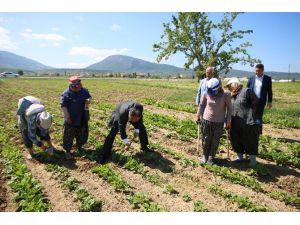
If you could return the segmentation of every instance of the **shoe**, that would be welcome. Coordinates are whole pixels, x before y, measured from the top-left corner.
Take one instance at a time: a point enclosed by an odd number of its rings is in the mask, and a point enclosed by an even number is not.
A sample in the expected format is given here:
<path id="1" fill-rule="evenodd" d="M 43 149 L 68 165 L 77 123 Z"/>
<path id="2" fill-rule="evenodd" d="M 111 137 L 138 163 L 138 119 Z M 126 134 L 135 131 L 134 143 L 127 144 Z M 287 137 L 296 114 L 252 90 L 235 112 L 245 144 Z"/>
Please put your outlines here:
<path id="1" fill-rule="evenodd" d="M 212 157 L 209 157 L 206 163 L 209 165 L 213 165 L 214 164 L 213 159 Z"/>
<path id="2" fill-rule="evenodd" d="M 54 152 L 53 148 L 51 147 L 48 148 L 44 151 L 47 153 L 51 156 L 53 156 Z"/>
<path id="3" fill-rule="evenodd" d="M 258 165 L 257 162 L 251 162 L 247 165 L 252 168 L 253 168 L 257 166 Z"/>
<path id="4" fill-rule="evenodd" d="M 29 154 L 28 154 L 26 158 L 29 160 L 32 160 L 33 159 L 33 155 Z"/>
<path id="5" fill-rule="evenodd" d="M 97 163 L 102 165 L 105 164 L 106 160 L 104 156 L 102 155 L 100 155 L 97 161 Z"/>
<path id="6" fill-rule="evenodd" d="M 205 157 L 206 156 L 201 156 L 203 157 L 198 157 L 198 159 L 200 163 L 201 164 L 205 164 L 207 160 Z"/>
<path id="7" fill-rule="evenodd" d="M 145 152 L 154 152 L 154 150 L 150 148 L 147 146 L 141 149 L 141 150 Z"/>
<path id="8" fill-rule="evenodd" d="M 237 158 L 231 162 L 235 163 L 242 163 L 246 160 L 243 159 Z"/>
<path id="9" fill-rule="evenodd" d="M 66 152 L 65 155 L 66 159 L 68 160 L 72 159 L 72 154 L 71 156 L 70 152 Z"/>

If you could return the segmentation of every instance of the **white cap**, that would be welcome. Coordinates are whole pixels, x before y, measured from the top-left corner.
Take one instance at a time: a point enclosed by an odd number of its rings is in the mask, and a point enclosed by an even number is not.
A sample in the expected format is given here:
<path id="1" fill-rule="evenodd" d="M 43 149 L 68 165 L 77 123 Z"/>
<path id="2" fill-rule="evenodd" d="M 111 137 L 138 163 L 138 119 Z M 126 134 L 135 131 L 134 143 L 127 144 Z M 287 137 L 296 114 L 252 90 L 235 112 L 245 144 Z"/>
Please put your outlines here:
<path id="1" fill-rule="evenodd" d="M 44 129 L 49 129 L 51 127 L 52 123 L 52 116 L 47 112 L 45 111 L 41 113 L 40 116 L 40 126 Z"/>
<path id="2" fill-rule="evenodd" d="M 236 77 L 233 77 L 229 79 L 226 85 L 227 87 L 231 84 L 233 83 L 237 83 L 238 85 L 242 85 L 241 84 L 240 80 Z"/>

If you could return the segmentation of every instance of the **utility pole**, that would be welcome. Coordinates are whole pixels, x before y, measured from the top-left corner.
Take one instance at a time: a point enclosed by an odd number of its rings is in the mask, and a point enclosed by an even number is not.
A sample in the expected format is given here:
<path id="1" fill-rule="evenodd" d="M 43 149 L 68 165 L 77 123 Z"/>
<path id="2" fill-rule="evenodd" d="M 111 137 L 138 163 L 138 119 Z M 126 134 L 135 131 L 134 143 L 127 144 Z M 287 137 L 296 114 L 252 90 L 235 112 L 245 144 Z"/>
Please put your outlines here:
<path id="1" fill-rule="evenodd" d="M 288 82 L 290 82 L 290 63 L 289 65 L 289 69 L 288 78 Z"/>

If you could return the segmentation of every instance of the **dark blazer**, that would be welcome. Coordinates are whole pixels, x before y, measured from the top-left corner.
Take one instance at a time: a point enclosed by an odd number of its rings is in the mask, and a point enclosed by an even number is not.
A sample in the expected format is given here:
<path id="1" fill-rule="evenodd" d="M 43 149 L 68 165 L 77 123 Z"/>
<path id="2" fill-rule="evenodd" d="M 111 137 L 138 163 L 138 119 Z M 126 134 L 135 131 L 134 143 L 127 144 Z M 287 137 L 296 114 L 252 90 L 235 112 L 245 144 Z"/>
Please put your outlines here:
<path id="1" fill-rule="evenodd" d="M 143 106 L 139 103 L 132 101 L 126 101 L 128 102 L 124 102 L 118 105 L 114 111 L 113 110 L 112 116 L 109 122 L 108 126 L 118 128 L 120 131 L 121 137 L 122 139 L 126 139 L 127 137 L 126 131 L 126 127 L 128 120 L 129 110 L 132 108 L 134 108 L 138 110 L 142 113 L 143 111 Z M 143 123 L 143 119 L 141 115 L 141 119 L 136 123 L 131 123 L 136 129 L 140 129 Z"/>
<path id="2" fill-rule="evenodd" d="M 267 103 L 272 103 L 273 92 L 272 91 L 272 82 L 271 77 L 264 74 L 263 80 L 262 83 L 261 97 L 259 100 L 259 106 L 260 104 L 263 108 L 265 106 L 267 101 L 269 102 Z M 255 75 L 248 80 L 247 87 L 248 88 L 252 89 L 254 92 L 255 79 Z"/>

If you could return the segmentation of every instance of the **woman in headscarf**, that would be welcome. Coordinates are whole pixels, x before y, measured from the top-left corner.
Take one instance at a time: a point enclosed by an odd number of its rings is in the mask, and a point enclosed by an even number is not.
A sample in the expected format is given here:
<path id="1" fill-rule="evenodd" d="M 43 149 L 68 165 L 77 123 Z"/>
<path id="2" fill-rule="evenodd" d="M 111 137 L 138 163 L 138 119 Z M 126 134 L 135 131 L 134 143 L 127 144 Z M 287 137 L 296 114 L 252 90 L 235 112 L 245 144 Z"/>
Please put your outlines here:
<path id="1" fill-rule="evenodd" d="M 226 129 L 229 129 L 231 124 L 231 110 L 232 110 L 230 97 L 230 93 L 224 91 L 221 86 L 221 81 L 215 78 L 211 78 L 211 79 L 207 81 L 207 90 L 205 94 L 201 98 L 200 103 L 197 114 L 199 120 L 202 124 L 202 141 L 203 155 L 199 162 L 206 163 L 212 166 L 218 148 L 221 136 L 223 132 L 224 120 L 226 114 L 226 120 L 225 118 L 226 125 Z"/>
<path id="2" fill-rule="evenodd" d="M 256 166 L 256 158 L 258 154 L 259 126 L 257 125 L 259 122 L 256 114 L 258 102 L 258 99 L 255 94 L 252 90 L 248 88 L 244 88 L 238 78 L 231 78 L 227 83 L 226 87 L 228 88 L 231 93 L 232 109 L 231 129 L 230 131 L 231 143 L 234 150 L 237 154 L 237 158 L 234 162 L 240 163 L 244 161 L 243 154 L 248 154 L 250 159 L 250 166 Z"/>

